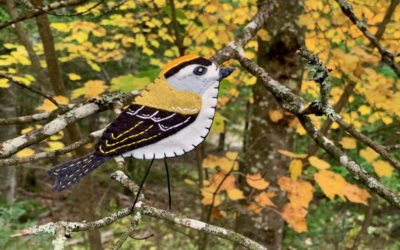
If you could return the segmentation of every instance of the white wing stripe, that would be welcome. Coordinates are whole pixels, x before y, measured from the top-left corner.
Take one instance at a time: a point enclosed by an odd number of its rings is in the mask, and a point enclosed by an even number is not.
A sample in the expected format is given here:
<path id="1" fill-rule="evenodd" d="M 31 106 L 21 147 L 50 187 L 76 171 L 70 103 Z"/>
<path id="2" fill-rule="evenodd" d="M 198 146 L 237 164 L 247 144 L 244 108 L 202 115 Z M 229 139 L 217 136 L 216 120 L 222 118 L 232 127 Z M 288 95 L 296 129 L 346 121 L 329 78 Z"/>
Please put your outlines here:
<path id="1" fill-rule="evenodd" d="M 188 122 L 188 120 L 192 117 L 188 117 L 184 122 L 178 124 L 171 127 L 167 127 L 159 123 L 159 125 L 158 123 L 160 129 L 165 132 L 166 131 L 168 131 L 169 130 L 180 126 L 187 122 Z"/>
<path id="2" fill-rule="evenodd" d="M 136 115 L 138 112 L 144 108 L 144 106 L 142 106 L 142 107 L 135 111 L 134 111 L 129 108 L 129 111 L 127 113 L 131 115 Z M 135 113 L 132 113 L 133 112 Z"/>

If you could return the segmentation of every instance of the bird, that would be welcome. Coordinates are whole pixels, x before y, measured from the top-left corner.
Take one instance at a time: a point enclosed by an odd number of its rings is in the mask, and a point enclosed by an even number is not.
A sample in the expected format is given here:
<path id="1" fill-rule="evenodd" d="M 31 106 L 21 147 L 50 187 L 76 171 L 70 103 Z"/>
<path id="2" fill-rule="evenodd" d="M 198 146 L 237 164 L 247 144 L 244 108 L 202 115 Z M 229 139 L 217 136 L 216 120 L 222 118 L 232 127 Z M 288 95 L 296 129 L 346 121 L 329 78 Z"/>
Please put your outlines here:
<path id="1" fill-rule="evenodd" d="M 168 167 L 166 159 L 180 156 L 193 150 L 204 141 L 210 130 L 216 111 L 220 82 L 233 72 L 236 68 L 219 68 L 209 60 L 197 55 L 192 54 L 177 58 L 166 65 L 155 80 L 144 89 L 141 93 L 104 131 L 92 152 L 80 158 L 69 161 L 53 167 L 47 172 L 50 177 L 56 178 L 54 190 L 60 192 L 73 186 L 86 176 L 109 160 L 119 156 L 147 160 L 152 160 L 134 200 L 133 209 L 146 178 L 155 159 L 164 159 L 167 174 L 169 199 L 169 210 L 171 210 L 171 200 Z"/>

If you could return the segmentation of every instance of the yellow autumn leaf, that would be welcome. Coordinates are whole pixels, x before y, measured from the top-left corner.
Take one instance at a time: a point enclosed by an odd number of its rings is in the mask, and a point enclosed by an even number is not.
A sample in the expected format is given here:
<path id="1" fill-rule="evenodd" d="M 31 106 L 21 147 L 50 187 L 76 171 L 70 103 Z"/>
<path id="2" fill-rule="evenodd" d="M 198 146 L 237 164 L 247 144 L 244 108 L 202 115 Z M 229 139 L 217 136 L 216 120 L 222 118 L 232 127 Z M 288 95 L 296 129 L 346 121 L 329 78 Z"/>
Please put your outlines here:
<path id="1" fill-rule="evenodd" d="M 74 73 L 69 73 L 71 74 L 67 74 L 70 79 L 70 80 L 74 81 L 79 80 L 81 80 L 81 76 L 78 75 Z"/>
<path id="2" fill-rule="evenodd" d="M 249 186 L 253 187 L 254 188 L 259 190 L 263 190 L 267 188 L 268 187 L 270 183 L 265 181 L 263 177 L 262 177 L 260 173 L 258 173 L 253 175 L 247 174 L 246 176 L 246 180 Z"/>
<path id="3" fill-rule="evenodd" d="M 282 211 L 281 215 L 284 220 L 293 227 L 294 230 L 299 233 L 302 232 L 308 231 L 307 224 L 305 217 L 308 213 L 308 211 L 304 208 L 298 205 L 295 205 L 291 203 L 287 203 L 282 209 Z"/>
<path id="4" fill-rule="evenodd" d="M 225 131 L 225 121 L 229 120 L 218 112 L 216 112 L 211 128 L 211 131 L 222 133 L 226 132 Z"/>
<path id="5" fill-rule="evenodd" d="M 211 205 L 213 201 L 213 197 L 217 187 L 213 185 L 201 189 L 201 193 L 203 197 L 202 201 L 200 202 L 204 205 Z M 218 192 L 221 190 L 219 190 L 215 196 L 214 201 L 214 206 L 218 206 L 220 203 L 220 198 Z"/>
<path id="6" fill-rule="evenodd" d="M 217 167 L 219 158 L 216 156 L 212 155 L 208 155 L 204 160 L 203 158 L 202 167 L 204 168 L 215 169 Z"/>
<path id="7" fill-rule="evenodd" d="M 207 5 L 205 8 L 206 12 L 210 13 L 214 13 L 217 9 L 218 8 L 214 5 Z"/>
<path id="8" fill-rule="evenodd" d="M 0 79 L 0 88 L 7 88 L 11 85 L 8 84 L 8 79 Z"/>
<path id="9" fill-rule="evenodd" d="M 392 173 L 394 169 L 391 165 L 384 161 L 380 160 L 372 163 L 372 165 L 376 173 L 379 177 L 385 176 L 389 178 L 392 176 Z"/>
<path id="10" fill-rule="evenodd" d="M 269 41 L 270 39 L 268 32 L 264 29 L 260 29 L 257 33 L 258 37 L 262 38 L 260 39 L 264 41 Z"/>
<path id="11" fill-rule="evenodd" d="M 251 204 L 247 206 L 247 211 L 252 212 L 253 212 L 260 215 L 262 214 L 261 211 L 260 206 L 257 205 L 252 203 L 253 204 Z"/>
<path id="12" fill-rule="evenodd" d="M 44 101 L 42 105 L 36 108 L 36 110 L 42 110 L 45 112 L 50 112 L 57 109 L 57 106 L 47 99 L 44 99 Z M 55 102 L 56 101 L 60 104 L 66 105 L 69 104 L 69 101 L 67 97 L 61 96 L 58 96 L 54 97 Z"/>
<path id="13" fill-rule="evenodd" d="M 243 199 L 245 198 L 243 194 L 243 191 L 240 190 L 236 188 L 228 190 L 227 191 L 228 197 L 232 200 L 236 200 Z"/>
<path id="14" fill-rule="evenodd" d="M 310 156 L 312 157 L 308 157 L 310 158 L 308 159 L 311 165 L 321 170 L 322 170 L 326 169 L 330 167 L 330 164 L 322 160 L 317 157 L 313 156 Z"/>
<path id="15" fill-rule="evenodd" d="M 227 158 L 231 160 L 236 160 L 238 156 L 239 153 L 237 152 L 227 152 L 226 155 Z"/>
<path id="16" fill-rule="evenodd" d="M 29 127 L 21 130 L 21 134 L 25 134 L 32 131 L 34 129 L 31 127 Z"/>
<path id="17" fill-rule="evenodd" d="M 370 114 L 371 112 L 371 108 L 365 105 L 361 105 L 358 109 L 358 110 L 361 114 L 362 115 Z"/>
<path id="18" fill-rule="evenodd" d="M 68 24 L 64 23 L 51 23 L 50 26 L 51 27 L 59 31 L 64 32 L 68 32 L 70 30 L 68 26 Z"/>
<path id="19" fill-rule="evenodd" d="M 289 171 L 291 175 L 291 179 L 294 181 L 296 181 L 299 175 L 300 177 L 302 170 L 302 164 L 301 160 L 299 160 L 293 159 L 290 164 Z"/>
<path id="20" fill-rule="evenodd" d="M 284 117 L 283 116 L 283 115 L 281 111 L 279 110 L 274 110 L 270 109 L 269 112 L 269 114 L 271 121 L 276 123 L 277 122 Z"/>
<path id="21" fill-rule="evenodd" d="M 307 157 L 309 155 L 305 154 L 296 154 L 292 152 L 285 150 L 283 150 L 279 149 L 278 152 L 282 154 L 290 157 L 303 159 Z"/>
<path id="22" fill-rule="evenodd" d="M 45 148 L 45 151 L 52 151 L 64 148 L 64 144 L 62 142 L 56 141 L 50 141 L 52 142 L 48 142 L 49 147 Z"/>
<path id="23" fill-rule="evenodd" d="M 99 95 L 105 92 L 108 88 L 108 86 L 104 86 L 105 82 L 101 80 L 90 80 L 84 84 L 84 87 L 73 90 L 71 95 L 71 99 L 75 99 L 82 95 L 89 99 L 97 98 L 101 97 Z"/>
<path id="24" fill-rule="evenodd" d="M 274 192 L 262 192 L 258 195 L 257 195 L 255 199 L 258 204 L 260 204 L 260 206 L 264 207 L 268 206 L 272 206 L 276 207 L 276 205 L 269 199 L 276 196 L 276 193 Z"/>
<path id="25" fill-rule="evenodd" d="M 225 176 L 227 175 L 219 170 L 210 180 L 213 186 L 218 187 L 219 187 L 219 190 L 217 191 L 221 191 L 228 190 L 236 188 L 235 183 L 235 177 L 232 175 Z"/>
<path id="26" fill-rule="evenodd" d="M 379 157 L 379 154 L 372 149 L 373 148 L 368 147 L 365 149 L 360 150 L 360 155 L 364 158 L 365 158 L 368 163 L 372 163 L 375 159 Z"/>
<path id="27" fill-rule="evenodd" d="M 29 148 L 25 148 L 23 149 L 16 154 L 19 157 L 25 157 L 30 156 L 34 154 L 34 150 L 33 150 Z"/>
<path id="28" fill-rule="evenodd" d="M 345 150 L 346 149 L 355 149 L 356 147 L 356 141 L 357 143 L 356 139 L 348 137 L 343 137 L 341 141 L 339 142 Z"/>
<path id="29" fill-rule="evenodd" d="M 293 181 L 292 179 L 285 176 L 283 176 L 278 180 L 278 184 L 281 190 L 286 191 L 288 192 L 287 196 L 291 203 L 295 205 L 299 205 L 303 207 L 308 208 L 311 201 L 313 197 L 313 192 L 315 192 L 315 190 L 311 184 L 309 182 L 301 180 Z"/>
<path id="30" fill-rule="evenodd" d="M 353 185 L 349 183 L 348 182 L 344 188 L 344 193 L 348 200 L 354 203 L 361 203 L 367 206 L 368 206 L 368 204 L 366 200 L 371 197 L 367 190 L 360 188 L 356 185 Z"/>
<path id="31" fill-rule="evenodd" d="M 195 182 L 189 179 L 185 178 L 184 181 L 186 183 L 190 185 L 194 185 L 195 183 Z"/>
<path id="32" fill-rule="evenodd" d="M 344 196 L 344 187 L 347 183 L 345 179 L 342 176 L 338 175 L 331 171 L 325 170 L 319 170 L 319 172 L 314 175 L 314 179 L 319 185 L 324 193 L 329 199 L 333 200 L 335 197 L 335 195 L 337 195 L 343 199 L 345 202 L 346 200 Z"/>

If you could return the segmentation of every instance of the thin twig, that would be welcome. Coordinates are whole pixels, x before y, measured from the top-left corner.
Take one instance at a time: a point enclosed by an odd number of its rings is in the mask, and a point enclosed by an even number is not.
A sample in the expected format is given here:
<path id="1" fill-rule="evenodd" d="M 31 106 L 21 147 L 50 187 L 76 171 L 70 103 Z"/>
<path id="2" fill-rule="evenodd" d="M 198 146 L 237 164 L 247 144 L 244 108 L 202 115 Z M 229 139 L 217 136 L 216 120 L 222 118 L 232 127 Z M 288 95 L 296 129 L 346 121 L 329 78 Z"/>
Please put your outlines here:
<path id="1" fill-rule="evenodd" d="M 371 148 L 378 153 L 385 159 L 390 162 L 393 166 L 399 170 L 400 170 L 400 162 L 388 152 L 385 146 L 377 144 L 372 140 L 360 132 L 355 129 L 354 127 L 349 124 L 348 124 L 341 119 L 340 119 L 336 121 L 340 127 L 352 135 L 353 137 L 362 142 Z"/>
<path id="2" fill-rule="evenodd" d="M 72 14 L 60 14 L 44 10 L 43 8 L 35 3 L 35 0 L 32 0 L 34 7 L 48 14 L 61 17 L 71 17 L 81 15 L 83 15 L 90 12 L 90 11 L 94 9 L 104 2 L 106 0 L 102 0 L 93 6 L 89 8 L 89 9 L 85 11 Z"/>
<path id="3" fill-rule="evenodd" d="M 52 96 L 45 93 L 32 87 L 25 84 L 15 79 L 9 75 L 8 74 L 0 73 L 0 78 L 4 78 L 24 89 L 24 88 L 47 99 L 57 106 L 59 108 L 63 106 L 64 105 L 60 105 Z"/>
<path id="4" fill-rule="evenodd" d="M 52 151 L 43 152 L 30 156 L 18 158 L 12 158 L 0 160 L 0 167 L 7 166 L 15 165 L 38 160 L 43 159 L 55 157 L 61 155 L 63 155 L 75 150 L 76 149 L 89 143 L 94 141 L 95 139 L 100 137 L 105 129 L 103 129 L 91 133 L 90 135 L 85 138 L 72 144 L 65 147 L 64 148 Z"/>
<path id="5" fill-rule="evenodd" d="M 11 18 L 11 19 L 2 23 L 0 23 L 0 30 L 11 25 L 15 23 L 35 17 L 45 14 L 46 13 L 39 9 L 33 9 L 33 10 L 25 14 L 15 18 Z M 48 11 L 49 11 L 66 7 L 69 7 L 79 5 L 87 1 L 88 0 L 70 0 L 66 1 L 62 1 L 58 2 L 42 7 L 43 10 Z"/>
<path id="6" fill-rule="evenodd" d="M 88 20 L 90 21 L 97 20 L 95 19 L 101 18 L 107 15 L 127 2 L 129 0 L 123 0 L 114 5 L 109 8 L 109 9 L 95 17 Z"/>

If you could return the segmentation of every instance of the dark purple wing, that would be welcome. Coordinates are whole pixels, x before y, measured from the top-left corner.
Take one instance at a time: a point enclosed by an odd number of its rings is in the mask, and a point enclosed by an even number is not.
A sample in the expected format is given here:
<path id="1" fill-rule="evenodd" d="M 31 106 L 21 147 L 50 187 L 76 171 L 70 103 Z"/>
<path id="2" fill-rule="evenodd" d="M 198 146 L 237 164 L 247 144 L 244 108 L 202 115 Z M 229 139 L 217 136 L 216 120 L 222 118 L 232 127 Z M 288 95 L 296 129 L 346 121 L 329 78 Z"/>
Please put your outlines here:
<path id="1" fill-rule="evenodd" d="M 191 124 L 197 118 L 197 114 L 193 115 L 186 115 L 135 104 L 132 104 L 111 123 L 105 131 L 97 144 L 95 148 L 95 155 L 108 156 L 116 156 L 138 148 L 153 144 L 174 134 Z"/>

